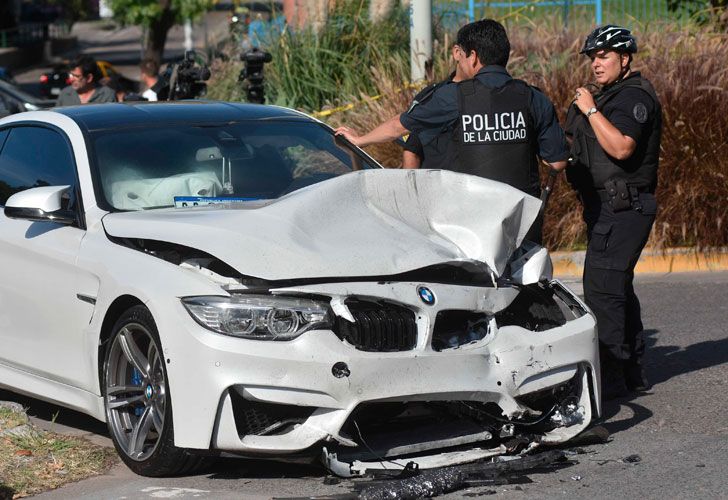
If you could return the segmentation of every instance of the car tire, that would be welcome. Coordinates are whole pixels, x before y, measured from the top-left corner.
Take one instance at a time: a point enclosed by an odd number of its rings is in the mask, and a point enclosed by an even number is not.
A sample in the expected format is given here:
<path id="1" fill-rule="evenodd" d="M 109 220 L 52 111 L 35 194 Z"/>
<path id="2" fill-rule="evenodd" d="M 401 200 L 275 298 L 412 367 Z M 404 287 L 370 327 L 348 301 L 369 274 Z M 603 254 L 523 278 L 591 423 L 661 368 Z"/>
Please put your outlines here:
<path id="1" fill-rule="evenodd" d="M 126 310 L 113 326 L 112 333 L 106 347 L 103 368 L 103 395 L 108 428 L 116 450 L 126 465 L 134 472 L 143 476 L 156 477 L 188 474 L 198 469 L 203 465 L 205 458 L 191 454 L 183 449 L 174 446 L 173 415 L 167 374 L 161 344 L 155 322 L 150 312 L 146 307 L 139 305 Z"/>

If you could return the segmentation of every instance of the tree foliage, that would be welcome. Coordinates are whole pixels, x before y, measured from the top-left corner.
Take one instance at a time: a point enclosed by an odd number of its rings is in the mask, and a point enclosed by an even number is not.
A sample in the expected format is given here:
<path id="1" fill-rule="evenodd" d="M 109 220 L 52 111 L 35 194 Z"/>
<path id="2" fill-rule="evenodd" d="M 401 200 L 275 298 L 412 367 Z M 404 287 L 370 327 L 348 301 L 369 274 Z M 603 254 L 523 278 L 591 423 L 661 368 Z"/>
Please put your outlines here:
<path id="1" fill-rule="evenodd" d="M 88 19 L 90 13 L 88 8 L 89 2 L 85 0 L 50 0 L 47 2 L 51 5 L 56 5 L 61 7 L 63 11 L 62 18 L 68 24 L 69 28 L 76 22 Z"/>
<path id="2" fill-rule="evenodd" d="M 117 21 L 125 25 L 138 25 L 147 29 L 147 37 L 145 41 L 145 57 L 161 62 L 166 42 L 167 33 L 172 26 L 188 20 L 194 20 L 205 12 L 212 4 L 212 0 L 110 0 L 110 6 Z"/>
<path id="3" fill-rule="evenodd" d="M 110 0 L 110 6 L 114 14 L 114 18 L 119 22 L 126 25 L 137 25 L 149 28 L 153 23 L 169 13 L 173 19 L 175 23 L 181 23 L 188 19 L 194 20 L 207 10 L 212 5 L 212 0 Z"/>

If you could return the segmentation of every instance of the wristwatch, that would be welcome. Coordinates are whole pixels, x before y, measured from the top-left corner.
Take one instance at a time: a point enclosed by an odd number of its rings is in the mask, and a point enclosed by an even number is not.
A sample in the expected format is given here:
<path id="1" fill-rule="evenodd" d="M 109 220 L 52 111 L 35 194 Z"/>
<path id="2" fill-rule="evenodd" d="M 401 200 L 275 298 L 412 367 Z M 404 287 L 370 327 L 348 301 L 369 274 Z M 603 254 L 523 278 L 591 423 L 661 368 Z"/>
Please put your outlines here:
<path id="1" fill-rule="evenodd" d="M 593 114 L 598 112 L 598 109 L 595 107 L 591 107 L 590 110 L 589 108 L 585 114 L 586 117 L 588 118 Z"/>

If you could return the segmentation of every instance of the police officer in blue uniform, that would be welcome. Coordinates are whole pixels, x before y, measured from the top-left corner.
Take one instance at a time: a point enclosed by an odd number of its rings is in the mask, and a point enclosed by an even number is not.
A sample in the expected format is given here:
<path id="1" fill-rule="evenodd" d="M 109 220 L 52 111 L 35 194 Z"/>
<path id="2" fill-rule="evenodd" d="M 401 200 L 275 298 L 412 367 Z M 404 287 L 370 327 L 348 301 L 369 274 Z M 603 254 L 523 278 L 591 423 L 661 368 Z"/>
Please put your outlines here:
<path id="1" fill-rule="evenodd" d="M 440 86 L 424 100 L 414 100 L 408 111 L 390 119 L 363 136 L 359 136 L 346 127 L 339 127 L 336 132 L 358 146 L 390 141 L 409 132 L 415 132 L 425 149 L 434 141 L 447 140 L 438 147 L 444 158 L 437 167 L 475 175 L 506 183 L 536 197 L 540 196 L 540 188 L 538 162 L 539 157 L 559 171 L 566 166 L 568 150 L 564 134 L 558 122 L 553 105 L 542 92 L 520 80 L 513 79 L 505 69 L 510 55 L 510 44 L 504 27 L 495 20 L 485 19 L 465 25 L 459 30 L 453 54 L 463 81 L 446 83 Z M 540 219 L 526 238 L 541 241 Z"/>
<path id="2" fill-rule="evenodd" d="M 448 150 L 451 146 L 450 134 L 446 130 L 427 142 L 426 148 L 422 143 L 417 133 L 411 132 L 402 145 L 403 149 L 403 155 L 402 168 L 408 169 L 419 168 L 431 169 L 444 168 L 452 153 Z M 414 97 L 414 101 L 419 102 L 427 101 L 438 88 L 448 83 L 459 82 L 464 79 L 459 68 L 455 69 L 446 80 L 427 86 Z M 457 60 L 462 51 L 456 44 L 453 48 L 453 60 Z"/>
<path id="3" fill-rule="evenodd" d="M 662 119 L 660 102 L 650 82 L 630 67 L 637 45 L 634 36 L 625 28 L 608 25 L 596 29 L 587 37 L 581 52 L 590 58 L 592 71 L 599 87 L 594 94 L 585 87 L 578 88 L 567 115 L 566 131 L 571 141 L 572 163 L 567 170 L 567 177 L 577 190 L 582 201 L 588 237 L 588 242 L 583 279 L 586 302 L 596 315 L 600 342 L 603 398 L 609 399 L 626 395 L 627 390 L 640 391 L 649 388 L 642 364 L 644 349 L 640 304 L 633 287 L 634 268 L 651 231 L 656 213 L 655 191 L 657 180 Z"/>
<path id="4" fill-rule="evenodd" d="M 403 149 L 402 168 L 407 169 L 426 168 L 441 168 L 446 163 L 448 156 L 448 147 L 450 140 L 450 136 L 446 133 L 442 133 L 429 141 L 426 148 L 422 143 L 417 133 L 410 132 L 402 144 Z M 421 102 L 427 100 L 439 87 L 453 81 L 456 74 L 454 71 L 447 80 L 433 84 L 427 86 L 414 97 L 414 101 Z"/>

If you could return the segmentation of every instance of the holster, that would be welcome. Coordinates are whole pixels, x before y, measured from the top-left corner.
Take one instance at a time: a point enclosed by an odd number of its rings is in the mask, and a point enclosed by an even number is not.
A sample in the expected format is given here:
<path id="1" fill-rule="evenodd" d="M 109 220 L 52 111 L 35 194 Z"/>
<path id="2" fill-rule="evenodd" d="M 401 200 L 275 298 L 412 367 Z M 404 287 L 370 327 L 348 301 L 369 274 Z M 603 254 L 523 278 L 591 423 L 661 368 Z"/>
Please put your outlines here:
<path id="1" fill-rule="evenodd" d="M 633 197 L 630 188 L 625 180 L 620 178 L 611 178 L 604 182 L 604 186 L 607 194 L 609 203 L 615 213 L 631 209 L 633 202 Z"/>

